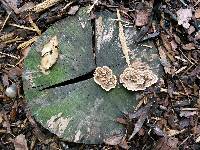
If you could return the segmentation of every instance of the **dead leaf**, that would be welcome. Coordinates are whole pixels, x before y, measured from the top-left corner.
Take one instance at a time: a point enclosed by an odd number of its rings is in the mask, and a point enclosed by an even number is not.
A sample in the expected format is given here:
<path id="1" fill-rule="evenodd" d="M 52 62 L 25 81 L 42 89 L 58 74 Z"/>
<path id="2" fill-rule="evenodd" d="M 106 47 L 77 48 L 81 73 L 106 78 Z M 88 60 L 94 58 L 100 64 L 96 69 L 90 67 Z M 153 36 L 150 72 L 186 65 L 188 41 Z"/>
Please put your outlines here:
<path id="1" fill-rule="evenodd" d="M 149 15 L 150 15 L 148 11 L 146 10 L 140 10 L 136 11 L 136 16 L 135 25 L 139 27 L 141 27 L 147 24 L 149 19 Z"/>
<path id="2" fill-rule="evenodd" d="M 129 150 L 127 149 L 129 149 L 129 147 L 125 138 L 123 138 L 121 142 L 120 141 L 119 146 L 123 149 Z"/>
<path id="3" fill-rule="evenodd" d="M 164 47 L 160 47 L 162 46 L 158 47 L 160 58 L 162 66 L 163 65 L 165 73 L 172 74 L 171 67 L 171 65 L 167 58 L 166 53 L 164 50 Z"/>
<path id="4" fill-rule="evenodd" d="M 17 15 L 19 12 L 19 8 L 18 10 L 17 4 L 18 0 L 4 0 L 4 1 Z"/>
<path id="5" fill-rule="evenodd" d="M 72 6 L 69 10 L 68 13 L 69 15 L 73 15 L 78 11 L 79 7 L 77 4 L 76 6 Z"/>
<path id="6" fill-rule="evenodd" d="M 179 149 L 178 146 L 178 139 L 173 137 L 164 137 L 160 139 L 159 139 L 157 143 L 156 142 L 156 146 L 152 149 L 159 150 L 178 150 Z"/>
<path id="7" fill-rule="evenodd" d="M 189 43 L 184 45 L 181 47 L 185 50 L 194 50 L 195 48 L 195 47 L 194 43 Z"/>
<path id="8" fill-rule="evenodd" d="M 7 74 L 3 74 L 2 77 L 2 81 L 4 86 L 8 86 L 9 84 L 8 75 Z"/>
<path id="9" fill-rule="evenodd" d="M 26 138 L 25 140 L 25 135 L 21 134 L 19 135 L 15 138 L 14 143 L 15 150 L 28 150 L 27 143 Z"/>
<path id="10" fill-rule="evenodd" d="M 116 123 L 117 121 L 118 123 L 126 125 L 127 123 L 127 121 L 123 118 L 119 117 L 116 119 Z"/>
<path id="11" fill-rule="evenodd" d="M 174 50 L 176 50 L 178 46 L 177 43 L 173 40 L 170 42 L 172 50 L 176 51 Z"/>
<path id="12" fill-rule="evenodd" d="M 123 138 L 123 136 L 121 135 L 115 135 L 113 136 L 108 138 L 104 140 L 105 144 L 112 145 L 116 145 L 120 144 Z"/>
<path id="13" fill-rule="evenodd" d="M 20 77 L 22 74 L 22 69 L 18 67 L 13 67 L 15 68 L 11 68 L 8 72 L 8 77 L 11 79 L 15 79 L 16 77 Z"/>
<path id="14" fill-rule="evenodd" d="M 195 40 L 200 40 L 200 31 L 198 31 L 195 35 Z"/>
<path id="15" fill-rule="evenodd" d="M 57 36 L 55 36 L 52 38 L 51 39 L 46 45 L 45 44 L 41 52 L 42 59 L 41 60 L 41 65 L 39 66 L 41 70 L 41 72 L 47 75 L 48 74 L 47 70 L 49 70 L 56 62 L 58 58 L 59 53 L 58 52 L 58 43 Z"/>
<path id="16" fill-rule="evenodd" d="M 60 2 L 61 1 L 63 0 L 44 0 L 43 2 L 36 5 L 32 8 L 30 10 L 34 11 L 38 13 L 45 10 L 54 5 Z"/>
<path id="17" fill-rule="evenodd" d="M 130 137 L 129 138 L 130 141 L 135 135 L 136 134 L 137 134 L 142 127 L 144 123 L 144 122 L 146 119 L 148 115 L 148 113 L 151 107 L 152 103 L 151 102 L 149 103 L 144 107 L 143 107 L 135 112 L 134 115 L 133 113 L 131 117 L 129 114 L 129 118 L 133 118 L 137 117 L 137 118 L 139 117 L 138 121 L 136 123 L 133 131 Z"/>
<path id="18" fill-rule="evenodd" d="M 185 129 L 179 131 L 179 130 L 168 129 L 168 131 L 166 131 L 166 134 L 170 137 L 183 133 L 185 130 Z"/>
<path id="19" fill-rule="evenodd" d="M 189 118 L 191 116 L 198 115 L 198 112 L 196 111 L 180 111 L 180 117 L 184 117 Z"/>
<path id="20" fill-rule="evenodd" d="M 178 10 L 177 13 L 178 24 L 183 26 L 184 28 L 188 29 L 190 26 L 189 21 L 191 20 L 192 16 L 192 9 L 186 8 L 188 9 L 184 9 L 182 8 Z"/>
<path id="21" fill-rule="evenodd" d="M 199 135 L 195 141 L 197 143 L 199 143 L 200 141 L 200 137 Z"/>
<path id="22" fill-rule="evenodd" d="M 119 21 L 119 37 L 123 53 L 125 57 L 126 61 L 127 64 L 130 65 L 130 61 L 129 56 L 130 49 L 128 47 L 126 43 L 126 38 L 124 32 L 122 23 L 120 21 L 121 19 L 120 14 L 118 8 L 117 11 L 117 17 Z"/>
<path id="23" fill-rule="evenodd" d="M 198 19 L 200 18 L 200 8 L 199 8 L 195 10 L 195 18 Z"/>
<path id="24" fill-rule="evenodd" d="M 191 25 L 188 30 L 188 34 L 191 35 L 194 31 L 195 33 L 195 27 Z"/>
<path id="25" fill-rule="evenodd" d="M 3 116 L 1 112 L 0 113 L 0 125 L 3 121 Z"/>

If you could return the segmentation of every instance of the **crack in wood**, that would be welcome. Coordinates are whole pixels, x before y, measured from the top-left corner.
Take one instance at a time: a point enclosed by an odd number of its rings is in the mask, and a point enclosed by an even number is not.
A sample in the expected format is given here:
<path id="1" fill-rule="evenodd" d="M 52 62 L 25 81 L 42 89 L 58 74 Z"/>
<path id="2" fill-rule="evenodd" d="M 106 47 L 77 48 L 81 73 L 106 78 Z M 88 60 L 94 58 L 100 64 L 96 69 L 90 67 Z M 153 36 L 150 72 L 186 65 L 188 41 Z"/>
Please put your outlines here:
<path id="1" fill-rule="evenodd" d="M 85 74 L 74 78 L 63 82 L 52 85 L 41 89 L 38 91 L 44 91 L 42 90 L 50 89 L 54 88 L 68 85 L 77 83 L 83 81 L 93 78 L 93 76 L 94 70 L 91 71 Z"/>

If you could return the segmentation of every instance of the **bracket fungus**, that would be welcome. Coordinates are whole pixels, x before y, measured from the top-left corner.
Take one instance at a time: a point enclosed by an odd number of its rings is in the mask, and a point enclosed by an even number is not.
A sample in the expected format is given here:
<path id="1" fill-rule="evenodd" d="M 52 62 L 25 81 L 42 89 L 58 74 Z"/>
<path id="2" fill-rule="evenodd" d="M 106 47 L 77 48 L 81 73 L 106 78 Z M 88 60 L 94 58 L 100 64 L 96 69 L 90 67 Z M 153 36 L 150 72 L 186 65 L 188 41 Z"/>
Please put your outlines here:
<path id="1" fill-rule="evenodd" d="M 117 81 L 117 79 L 115 75 L 113 75 L 112 71 L 109 67 L 105 66 L 101 67 L 97 67 L 94 73 L 94 81 L 99 85 L 105 90 L 108 91 L 112 89 L 113 88 L 115 88 Z"/>
<path id="2" fill-rule="evenodd" d="M 153 84 L 157 82 L 158 78 L 155 74 L 151 71 L 149 66 L 141 62 L 137 61 L 135 61 L 127 68 L 126 68 L 120 76 L 120 83 L 123 83 L 123 86 L 129 90 L 134 91 L 144 90 L 148 87 L 149 87 Z"/>

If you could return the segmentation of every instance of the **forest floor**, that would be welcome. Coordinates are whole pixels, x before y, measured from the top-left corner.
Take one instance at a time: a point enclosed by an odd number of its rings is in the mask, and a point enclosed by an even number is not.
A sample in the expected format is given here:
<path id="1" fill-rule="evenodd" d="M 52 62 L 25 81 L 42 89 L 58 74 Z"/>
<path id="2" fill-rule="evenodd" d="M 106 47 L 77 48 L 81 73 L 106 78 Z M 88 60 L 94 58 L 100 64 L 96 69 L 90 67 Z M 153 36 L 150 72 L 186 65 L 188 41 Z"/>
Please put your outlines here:
<path id="1" fill-rule="evenodd" d="M 200 53 L 200 0 L 176 0 L 146 0 L 142 1 L 131 0 L 96 0 L 92 1 L 86 0 L 75 1 L 59 0 L 47 0 L 46 2 L 41 0 L 0 0 L 0 149 L 15 149 L 17 150 L 36 149 L 126 149 L 150 150 L 151 149 L 173 150 L 180 149 L 189 150 L 200 149 L 200 120 L 198 119 L 200 107 Z M 115 12 L 117 8 L 123 13 L 124 17 L 129 18 L 136 27 L 140 30 L 137 42 L 142 42 L 149 39 L 153 40 L 158 50 L 161 62 L 165 73 L 159 87 L 145 90 L 142 98 L 138 105 L 137 109 L 127 116 L 116 118 L 118 122 L 124 125 L 127 130 L 127 135 L 122 142 L 118 142 L 116 136 L 108 142 L 101 145 L 89 145 L 72 143 L 64 141 L 43 128 L 35 122 L 26 106 L 26 101 L 23 94 L 22 78 L 23 70 L 23 62 L 30 47 L 45 30 L 55 22 L 64 18 L 69 15 L 75 15 L 79 8 L 90 4 L 91 19 L 95 17 L 93 11 L 106 9 Z"/>

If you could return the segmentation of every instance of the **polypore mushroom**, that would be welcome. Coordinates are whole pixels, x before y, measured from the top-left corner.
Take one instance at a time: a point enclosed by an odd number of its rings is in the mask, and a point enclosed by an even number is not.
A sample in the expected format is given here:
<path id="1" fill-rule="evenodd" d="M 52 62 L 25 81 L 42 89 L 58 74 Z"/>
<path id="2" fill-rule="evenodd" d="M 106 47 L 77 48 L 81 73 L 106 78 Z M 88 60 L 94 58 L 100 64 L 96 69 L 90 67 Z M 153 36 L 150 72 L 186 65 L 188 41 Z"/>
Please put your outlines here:
<path id="1" fill-rule="evenodd" d="M 104 67 L 97 67 L 94 73 L 94 81 L 99 85 L 105 90 L 108 91 L 112 89 L 113 88 L 115 88 L 117 81 L 117 80 L 116 76 L 112 74 L 112 70 L 108 67 L 106 66 L 102 66 Z"/>
<path id="2" fill-rule="evenodd" d="M 137 61 L 135 62 L 134 62 L 127 68 L 126 68 L 120 76 L 120 83 L 122 83 L 124 87 L 128 89 L 129 90 L 133 91 L 144 90 L 148 87 L 149 87 L 153 84 L 157 82 L 158 78 L 150 69 L 149 66 L 144 64 L 144 63 Z"/>

